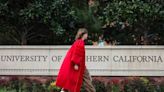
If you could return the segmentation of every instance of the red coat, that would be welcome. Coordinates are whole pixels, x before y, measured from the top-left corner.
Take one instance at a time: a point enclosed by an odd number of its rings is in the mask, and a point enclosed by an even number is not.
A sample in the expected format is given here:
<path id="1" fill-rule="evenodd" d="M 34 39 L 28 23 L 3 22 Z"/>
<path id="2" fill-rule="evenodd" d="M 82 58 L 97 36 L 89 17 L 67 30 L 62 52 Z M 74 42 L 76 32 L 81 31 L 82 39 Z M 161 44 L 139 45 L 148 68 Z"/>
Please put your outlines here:
<path id="1" fill-rule="evenodd" d="M 62 88 L 64 88 L 70 91 L 71 92 L 80 92 L 80 89 L 82 84 L 84 71 L 86 67 L 85 66 L 85 49 L 84 45 L 85 45 L 83 40 L 79 39 L 80 40 L 76 40 L 71 47 L 67 53 L 65 58 L 62 64 L 59 72 L 57 77 L 56 84 L 58 86 Z M 79 70 L 75 70 L 74 67 L 75 63 L 76 64 L 79 66 Z"/>

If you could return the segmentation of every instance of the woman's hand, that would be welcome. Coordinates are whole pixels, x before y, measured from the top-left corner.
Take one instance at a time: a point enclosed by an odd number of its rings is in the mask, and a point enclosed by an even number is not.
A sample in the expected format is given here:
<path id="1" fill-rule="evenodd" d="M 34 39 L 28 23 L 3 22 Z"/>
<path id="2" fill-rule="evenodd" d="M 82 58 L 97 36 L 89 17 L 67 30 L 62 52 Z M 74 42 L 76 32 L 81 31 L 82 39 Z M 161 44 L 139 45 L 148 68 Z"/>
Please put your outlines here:
<path id="1" fill-rule="evenodd" d="M 76 70 L 80 69 L 79 68 L 79 67 L 76 63 L 74 66 L 75 71 Z"/>

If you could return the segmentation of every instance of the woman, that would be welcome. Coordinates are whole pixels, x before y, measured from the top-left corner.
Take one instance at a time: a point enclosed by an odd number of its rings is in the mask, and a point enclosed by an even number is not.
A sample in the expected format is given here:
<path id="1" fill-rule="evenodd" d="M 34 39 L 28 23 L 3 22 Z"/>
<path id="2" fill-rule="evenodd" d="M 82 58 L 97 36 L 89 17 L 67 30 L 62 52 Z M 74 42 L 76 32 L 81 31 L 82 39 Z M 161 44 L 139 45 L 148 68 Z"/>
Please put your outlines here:
<path id="1" fill-rule="evenodd" d="M 87 29 L 83 28 L 80 28 L 77 33 L 75 40 L 76 40 L 71 47 L 67 53 L 67 54 L 61 66 L 58 76 L 57 75 L 56 85 L 62 88 L 62 90 L 61 92 L 69 91 L 70 92 L 80 92 L 80 89 L 82 85 L 82 82 L 88 92 L 96 92 L 91 82 L 91 78 L 85 65 L 85 49 L 84 45 L 85 45 L 84 41 L 87 39 L 88 35 Z"/>

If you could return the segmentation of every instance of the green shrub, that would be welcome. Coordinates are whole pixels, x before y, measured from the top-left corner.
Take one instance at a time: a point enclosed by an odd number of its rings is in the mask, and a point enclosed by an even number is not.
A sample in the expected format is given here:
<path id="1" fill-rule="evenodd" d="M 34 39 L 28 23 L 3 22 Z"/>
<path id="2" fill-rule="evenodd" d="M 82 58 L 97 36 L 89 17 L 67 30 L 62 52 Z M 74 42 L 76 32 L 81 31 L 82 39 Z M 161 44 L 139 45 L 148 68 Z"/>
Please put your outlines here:
<path id="1" fill-rule="evenodd" d="M 104 83 L 98 80 L 93 80 L 93 84 L 97 92 L 106 92 L 106 88 Z"/>

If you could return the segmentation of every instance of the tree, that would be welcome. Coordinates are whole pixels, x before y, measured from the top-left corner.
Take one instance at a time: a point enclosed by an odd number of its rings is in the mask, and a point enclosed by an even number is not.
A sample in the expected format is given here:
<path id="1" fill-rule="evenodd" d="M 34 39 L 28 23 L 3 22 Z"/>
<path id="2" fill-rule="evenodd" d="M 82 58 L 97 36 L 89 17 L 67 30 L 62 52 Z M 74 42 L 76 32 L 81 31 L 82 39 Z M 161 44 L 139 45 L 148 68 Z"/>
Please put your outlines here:
<path id="1" fill-rule="evenodd" d="M 19 1 L 15 0 L 8 0 L 7 2 L 1 3 L 0 9 L 1 13 L 1 24 L 3 24 L 4 26 L 1 26 L 1 31 L 3 31 L 6 33 L 7 33 L 5 38 L 7 39 L 11 38 L 12 42 L 14 42 L 14 44 L 18 44 L 24 45 L 29 44 L 54 44 L 58 44 L 56 40 L 56 42 L 50 39 L 53 39 L 53 37 L 58 36 L 60 37 L 60 35 L 64 34 L 65 29 L 63 28 L 67 28 L 64 26 L 68 25 L 69 22 L 71 18 L 70 18 L 69 14 L 70 10 L 69 8 L 70 8 L 67 0 L 48 0 L 50 1 L 44 0 L 34 0 L 28 1 L 24 0 Z M 8 43 L 5 44 L 13 44 L 13 43 Z M 6 29 L 9 27 L 11 29 Z M 16 6 L 15 4 L 16 1 Z M 5 25 L 4 24 L 6 24 L 6 27 Z"/>
<path id="2" fill-rule="evenodd" d="M 100 34 L 104 33 L 104 38 L 113 42 L 117 42 L 117 44 L 164 44 L 164 32 L 163 34 L 164 26 L 164 21 L 163 0 L 128 0 L 130 1 L 124 0 L 1 0 L 0 3 L 0 44 L 17 44 L 22 45 L 47 44 L 51 45 L 56 44 L 56 45 L 63 44 L 70 44 L 74 41 L 74 37 L 78 28 L 81 27 L 87 27 L 90 35 L 89 39 L 93 40 L 97 40 L 99 35 Z"/>
<path id="3" fill-rule="evenodd" d="M 107 28 L 108 32 L 110 28 L 112 23 L 113 24 L 114 22 L 114 27 L 115 31 L 111 31 L 111 33 L 109 35 L 113 37 L 115 39 L 121 44 L 154 44 L 156 43 L 151 43 L 152 40 L 152 37 L 154 37 L 153 39 L 157 39 L 156 38 L 154 35 L 158 34 L 161 37 L 158 39 L 163 39 L 163 33 L 159 34 L 159 29 L 160 31 L 160 33 L 163 31 L 163 22 L 164 17 L 163 16 L 164 14 L 163 9 L 163 5 L 157 2 L 158 3 L 152 4 L 152 3 L 141 0 L 129 0 L 131 1 L 123 0 L 112 0 L 114 1 L 110 1 L 105 7 L 101 6 L 99 7 L 104 7 L 99 9 L 104 12 L 99 13 L 102 14 L 100 18 L 103 23 L 110 26 L 105 27 Z M 140 38 L 142 37 L 144 38 L 144 42 L 141 42 Z M 129 39 L 131 39 L 132 43 L 130 43 Z M 140 41 L 137 40 L 139 39 Z M 153 34 L 152 33 L 153 30 Z M 112 34 L 113 32 L 113 36 Z M 156 34 L 154 34 L 155 32 Z M 122 40 L 123 39 L 125 40 Z"/>

